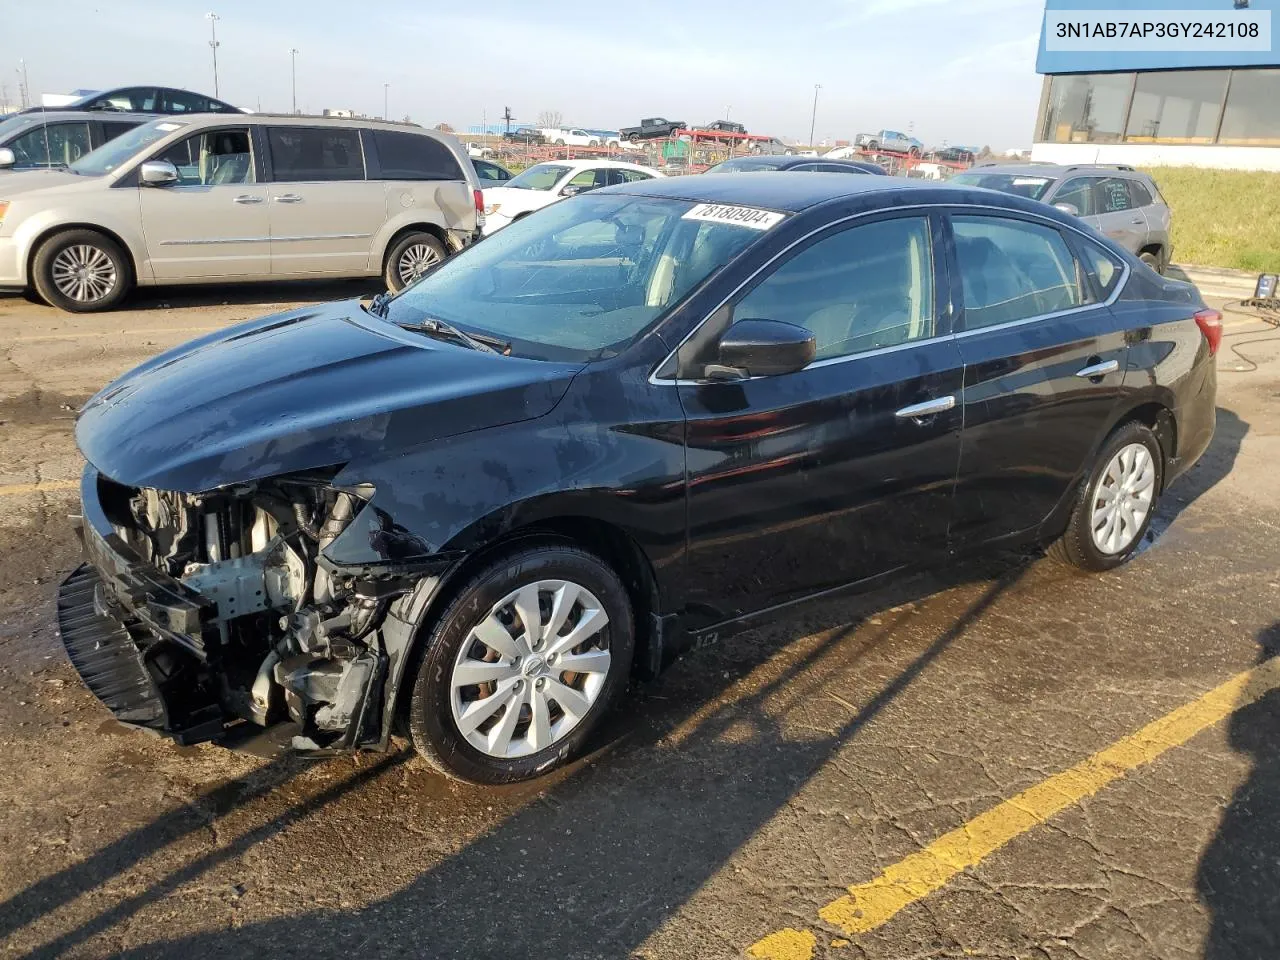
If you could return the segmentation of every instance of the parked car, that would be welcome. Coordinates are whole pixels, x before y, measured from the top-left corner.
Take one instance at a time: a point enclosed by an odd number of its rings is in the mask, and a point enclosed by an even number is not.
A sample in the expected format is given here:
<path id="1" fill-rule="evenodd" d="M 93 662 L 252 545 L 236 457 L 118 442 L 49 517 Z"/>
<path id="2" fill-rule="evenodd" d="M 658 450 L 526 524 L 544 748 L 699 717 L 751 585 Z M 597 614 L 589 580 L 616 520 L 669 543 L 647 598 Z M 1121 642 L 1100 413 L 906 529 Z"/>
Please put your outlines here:
<path id="1" fill-rule="evenodd" d="M 745 135 L 747 134 L 747 130 L 743 124 L 726 120 L 717 120 L 695 128 L 700 131 L 717 132 Z"/>
<path id="2" fill-rule="evenodd" d="M 535 144 L 544 144 L 546 139 L 540 130 L 529 128 L 521 128 L 504 132 L 502 139 L 507 142 L 514 143 L 520 143 L 528 145 Z"/>
<path id="3" fill-rule="evenodd" d="M 528 168 L 503 185 L 484 190 L 484 234 L 491 234 L 532 213 L 565 198 L 612 185 L 647 180 L 664 175 L 659 172 L 633 163 L 593 159 L 542 162 Z"/>
<path id="4" fill-rule="evenodd" d="M 778 171 L 823 172 L 886 175 L 886 171 L 876 164 L 849 160 L 829 159 L 825 157 L 815 158 L 803 156 L 782 157 L 770 156 L 743 156 L 724 161 L 707 170 L 705 174 L 740 172 L 771 172 Z"/>
<path id="5" fill-rule="evenodd" d="M 905 154 L 914 157 L 922 156 L 924 149 L 923 142 L 900 132 L 889 130 L 882 130 L 874 134 L 860 133 L 855 138 L 855 145 L 872 152 L 885 152 Z"/>
<path id="6" fill-rule="evenodd" d="M 482 194 L 470 161 L 455 138 L 413 126 L 379 121 L 287 116 L 206 114 L 187 118 L 157 118 L 126 133 L 72 163 L 67 171 L 27 171 L 0 176 L 0 288 L 32 288 L 51 305 L 76 312 L 113 308 L 135 285 L 381 275 L 394 290 L 478 237 Z"/>
<path id="7" fill-rule="evenodd" d="M 226 328 L 159 355 L 104 388 L 82 408 L 74 433 L 85 459 L 79 520 L 88 560 L 57 591 L 59 636 L 86 684 L 122 720 L 181 741 L 234 744 L 279 723 L 292 724 L 296 750 L 385 749 L 400 728 L 429 762 L 456 778 L 492 784 L 538 777 L 579 754 L 632 675 L 650 678 L 688 646 L 724 640 L 803 600 L 896 577 L 990 545 L 1039 545 L 1084 570 L 1111 570 L 1135 555 L 1167 488 L 1203 454 L 1213 434 L 1220 320 L 1190 284 L 1158 279 L 1126 251 L 1058 210 L 1014 196 L 897 178 L 766 175 L 633 182 L 568 200 L 471 247 L 396 296 L 307 307 Z"/>
<path id="8" fill-rule="evenodd" d="M 973 163 L 980 148 L 956 145 L 934 149 L 930 153 L 936 160 L 955 163 Z"/>
<path id="9" fill-rule="evenodd" d="M 1152 176 L 1128 166 L 1023 164 L 1004 164 L 978 167 L 954 176 L 951 182 L 1014 194 L 1047 203 L 1075 216 L 1138 256 L 1154 270 L 1163 274 L 1172 257 L 1172 213 Z"/>
<path id="10" fill-rule="evenodd" d="M 638 126 L 620 129 L 619 134 L 621 138 L 633 143 L 645 140 L 667 138 L 673 135 L 677 131 L 686 127 L 685 121 L 670 121 L 663 118 L 656 117 L 643 119 Z"/>
<path id="11" fill-rule="evenodd" d="M 494 152 L 493 149 L 485 145 L 473 141 L 466 143 L 466 150 L 469 157 L 476 158 L 482 158 L 492 156 Z"/>
<path id="12" fill-rule="evenodd" d="M 603 141 L 598 137 L 591 134 L 581 128 L 543 128 L 541 132 L 547 142 L 558 145 L 581 146 L 589 146 L 593 147 L 601 145 Z"/>
<path id="13" fill-rule="evenodd" d="M 755 155 L 778 156 L 796 156 L 796 148 L 787 145 L 774 136 L 751 141 L 750 151 Z"/>
<path id="14" fill-rule="evenodd" d="M 155 118 L 149 115 L 119 113 L 107 117 L 99 112 L 57 111 L 48 113 L 21 113 L 0 122 L 0 170 L 15 170 L 67 166 L 103 144 Z"/>
<path id="15" fill-rule="evenodd" d="M 504 167 L 490 160 L 473 159 L 472 163 L 482 189 L 503 185 L 515 176 Z"/>
<path id="16" fill-rule="evenodd" d="M 153 114 L 226 113 L 239 113 L 244 111 L 228 103 L 206 95 L 177 88 L 142 85 L 115 89 L 87 95 L 63 107 L 33 107 L 24 112 L 33 112 L 53 110 L 112 111 Z"/>

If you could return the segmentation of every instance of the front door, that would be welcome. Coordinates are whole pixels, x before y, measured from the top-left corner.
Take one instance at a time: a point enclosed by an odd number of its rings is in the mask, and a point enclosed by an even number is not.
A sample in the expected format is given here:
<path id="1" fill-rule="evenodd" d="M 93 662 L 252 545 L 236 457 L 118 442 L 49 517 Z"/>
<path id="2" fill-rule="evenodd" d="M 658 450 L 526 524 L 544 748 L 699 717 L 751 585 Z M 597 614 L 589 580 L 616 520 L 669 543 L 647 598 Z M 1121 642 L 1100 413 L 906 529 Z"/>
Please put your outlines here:
<path id="1" fill-rule="evenodd" d="M 153 158 L 173 163 L 179 173 L 178 183 L 160 187 L 138 186 L 143 231 L 152 271 L 157 280 L 225 277 L 266 278 L 270 273 L 270 235 L 266 186 L 259 183 L 249 130 L 241 126 L 202 131 L 180 141 Z"/>
<path id="2" fill-rule="evenodd" d="M 958 278 L 952 294 L 964 304 L 957 341 L 965 366 L 963 401 L 964 428 L 952 536 L 955 546 L 973 545 L 1034 530 L 1071 489 L 1119 400 L 1127 355 L 1125 329 L 1103 302 L 1110 290 L 1099 290 L 1076 259 L 1062 229 L 1051 223 L 1007 215 L 952 215 Z M 1079 243 L 1100 251 L 1091 241 L 1078 237 Z"/>
<path id="3" fill-rule="evenodd" d="M 372 263 L 373 239 L 387 220 L 386 191 L 382 181 L 367 181 L 360 132 L 352 128 L 284 126 L 265 129 L 271 169 L 270 201 L 272 274 L 278 277 L 302 277 L 319 274 L 351 276 L 380 272 L 381 264 Z"/>
<path id="4" fill-rule="evenodd" d="M 685 381 L 678 387 L 687 419 L 688 549 L 687 603 L 696 629 L 913 563 L 937 559 L 945 553 L 954 479 L 959 457 L 961 364 L 935 280 L 935 222 L 924 216 L 888 218 L 830 230 L 797 249 L 709 323 L 723 329 L 736 320 L 757 318 L 793 322 L 813 331 L 819 352 L 810 367 L 792 374 L 727 382 Z M 681 370 L 695 371 L 716 337 L 695 336 L 682 349 Z"/>

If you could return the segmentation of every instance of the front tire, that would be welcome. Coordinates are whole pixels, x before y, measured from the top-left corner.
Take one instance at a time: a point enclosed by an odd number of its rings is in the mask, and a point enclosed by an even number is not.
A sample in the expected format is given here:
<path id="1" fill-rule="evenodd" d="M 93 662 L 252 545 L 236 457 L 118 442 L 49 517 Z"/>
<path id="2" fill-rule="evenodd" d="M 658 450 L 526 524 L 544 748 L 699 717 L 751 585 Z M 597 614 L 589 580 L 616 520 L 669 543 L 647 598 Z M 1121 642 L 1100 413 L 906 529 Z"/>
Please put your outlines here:
<path id="1" fill-rule="evenodd" d="M 1104 445 L 1089 476 L 1078 492 L 1067 530 L 1049 549 L 1049 555 L 1057 560 L 1091 572 L 1110 570 L 1123 564 L 1133 556 L 1150 526 L 1163 484 L 1164 456 L 1154 431 L 1137 421 L 1124 424 L 1114 432 Z"/>
<path id="2" fill-rule="evenodd" d="M 445 259 L 446 253 L 444 245 L 436 236 L 423 232 L 411 232 L 398 239 L 388 251 L 384 264 L 384 281 L 391 292 L 398 292 Z"/>
<path id="3" fill-rule="evenodd" d="M 33 280 L 37 293 L 46 303 L 68 312 L 81 313 L 109 310 L 118 304 L 133 287 L 133 272 L 129 257 L 115 241 L 94 230 L 80 229 L 61 232 L 45 240 L 38 249 L 33 261 Z"/>
<path id="4" fill-rule="evenodd" d="M 1143 251 L 1139 256 L 1142 262 L 1159 274 L 1163 274 L 1164 267 L 1161 259 L 1157 254 L 1150 251 Z"/>
<path id="5" fill-rule="evenodd" d="M 580 548 L 566 545 L 540 545 L 522 549 L 497 560 L 471 578 L 450 603 L 423 642 L 408 712 L 408 729 L 416 749 L 435 767 L 452 778 L 485 785 L 514 782 L 543 775 L 576 755 L 628 681 L 634 645 L 634 622 L 630 599 L 619 578 L 602 559 Z"/>

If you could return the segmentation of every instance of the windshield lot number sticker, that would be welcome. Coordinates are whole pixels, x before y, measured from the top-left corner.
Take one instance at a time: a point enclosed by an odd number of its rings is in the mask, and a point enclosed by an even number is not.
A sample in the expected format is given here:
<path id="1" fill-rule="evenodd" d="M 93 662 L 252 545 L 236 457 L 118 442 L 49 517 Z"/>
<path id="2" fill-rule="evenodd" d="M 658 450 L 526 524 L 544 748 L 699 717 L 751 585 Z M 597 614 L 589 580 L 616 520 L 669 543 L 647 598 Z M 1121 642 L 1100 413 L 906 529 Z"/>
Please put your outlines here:
<path id="1" fill-rule="evenodd" d="M 746 227 L 762 231 L 768 230 L 785 218 L 784 214 L 755 208 L 711 203 L 703 203 L 694 207 L 683 215 L 682 219 L 721 223 Z"/>

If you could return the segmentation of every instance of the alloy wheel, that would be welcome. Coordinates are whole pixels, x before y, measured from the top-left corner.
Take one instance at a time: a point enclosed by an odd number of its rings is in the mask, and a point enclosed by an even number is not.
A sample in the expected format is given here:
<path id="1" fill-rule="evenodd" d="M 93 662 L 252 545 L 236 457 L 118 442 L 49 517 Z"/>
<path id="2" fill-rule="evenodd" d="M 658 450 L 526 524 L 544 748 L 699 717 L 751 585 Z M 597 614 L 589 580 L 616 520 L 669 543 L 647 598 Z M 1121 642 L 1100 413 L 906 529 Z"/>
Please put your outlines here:
<path id="1" fill-rule="evenodd" d="M 1139 536 L 1152 507 L 1155 492 L 1156 472 L 1155 464 L 1148 447 L 1140 443 L 1130 443 L 1120 449 L 1112 458 L 1096 483 L 1092 500 L 1091 529 L 1094 544 L 1103 554 L 1116 555 L 1130 548 Z"/>
<path id="2" fill-rule="evenodd" d="M 118 278 L 115 264 L 109 255 L 99 248 L 88 244 L 74 244 L 58 252 L 51 265 L 51 277 L 57 290 L 71 300 L 81 303 L 90 303 L 105 298 L 115 288 Z"/>
<path id="3" fill-rule="evenodd" d="M 597 597 L 582 585 L 562 580 L 543 580 L 520 587 L 502 598 L 476 623 L 459 649 L 449 681 L 451 710 L 456 727 L 472 747 L 491 757 L 509 759 L 534 754 L 564 739 L 586 716 L 605 688 L 612 660 L 608 645 L 609 618 Z"/>
<path id="4" fill-rule="evenodd" d="M 406 248 L 400 257 L 397 269 L 398 275 L 403 284 L 407 286 L 418 278 L 429 269 L 440 262 L 441 258 L 437 250 L 424 243 L 417 243 Z"/>

